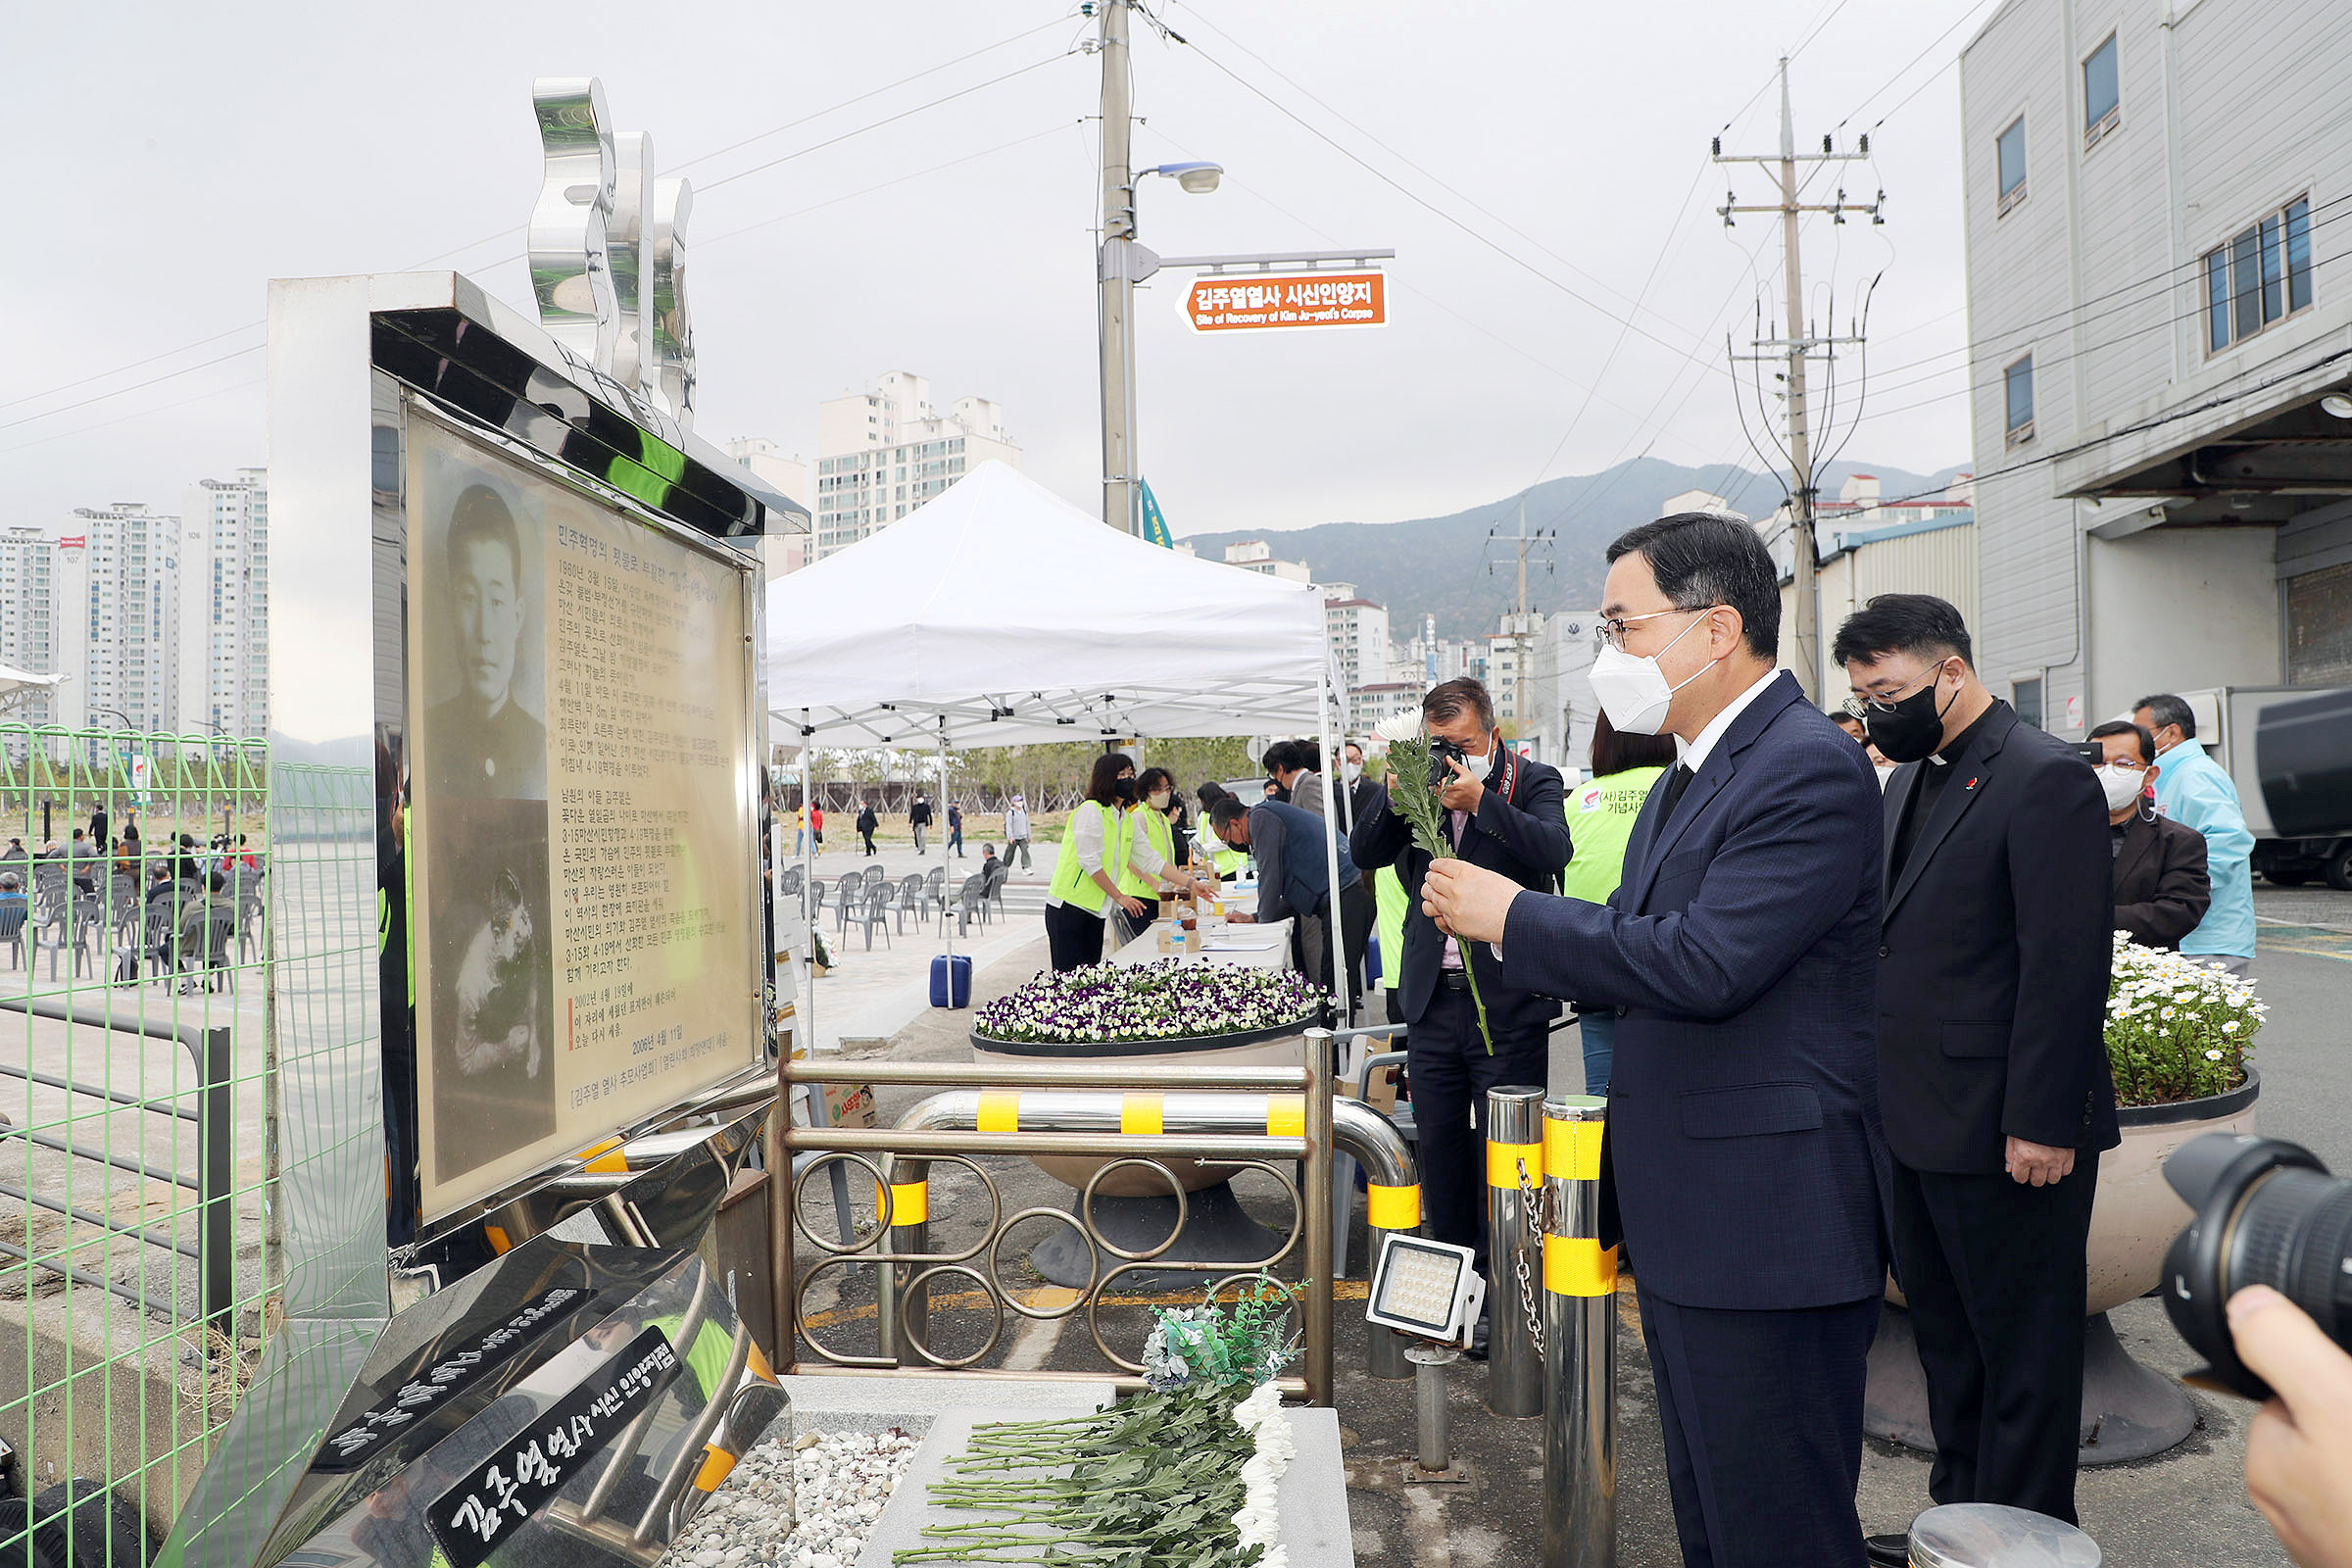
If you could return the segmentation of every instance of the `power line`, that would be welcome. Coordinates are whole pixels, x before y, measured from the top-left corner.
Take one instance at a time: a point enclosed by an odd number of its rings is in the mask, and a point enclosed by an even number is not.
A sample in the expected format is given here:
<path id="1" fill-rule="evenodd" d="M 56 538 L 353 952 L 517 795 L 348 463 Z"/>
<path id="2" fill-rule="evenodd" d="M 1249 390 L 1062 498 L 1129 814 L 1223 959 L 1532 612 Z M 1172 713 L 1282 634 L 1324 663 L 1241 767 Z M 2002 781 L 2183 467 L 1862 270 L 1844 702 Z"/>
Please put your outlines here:
<path id="1" fill-rule="evenodd" d="M 834 136 L 796 151 L 748 168 L 699 187 L 698 196 L 750 176 L 797 160 L 863 134 L 1039 70 L 1068 58 L 1068 52 L 1056 54 Z"/>
<path id="2" fill-rule="evenodd" d="M 70 430 L 41 435 L 0 450 L 0 456 L 6 456 L 50 442 L 83 434 L 117 424 L 149 416 L 232 392 L 262 385 L 268 380 L 265 374 L 220 387 L 149 409 L 139 410 Z"/>
<path id="3" fill-rule="evenodd" d="M 699 241 L 706 247 L 770 224 L 868 195 L 893 186 L 1055 134 L 1065 127 L 1060 124 L 906 174 Z M 239 358 L 267 346 L 255 344 L 196 365 L 34 416 L 0 425 L 2 430 L 131 393 L 192 371 Z M 0 449 L 0 455 L 170 410 L 261 382 L 259 378 L 201 393 L 165 405 Z"/>
<path id="4" fill-rule="evenodd" d="M 1190 45 L 1194 54 L 1391 188 L 1550 287 L 1678 356 L 1698 363 L 1698 356 L 1670 342 L 1568 285 L 1407 187 L 1229 68 L 1195 44 Z"/>
<path id="5" fill-rule="evenodd" d="M 2352 359 L 2352 348 L 2335 350 L 2264 382 L 2141 420 L 2066 447 L 2019 461 L 1990 471 L 1970 476 L 1973 484 L 2000 477 L 2083 454 L 2101 445 L 2163 426 L 2251 398 L 2271 387 L 2323 367 Z M 2306 343 L 2223 376 L 2225 382 L 2264 370 L 2312 347 Z M 1948 486 L 1881 500 L 1882 507 L 1942 495 Z"/>
<path id="6" fill-rule="evenodd" d="M 1190 8 L 1201 23 L 1268 72 L 1332 116 L 1336 120 L 1467 206 L 1556 262 L 1590 284 L 1622 300 L 1627 298 L 1622 291 L 1577 267 L 1574 263 L 1462 191 L 1353 120 L 1263 57 L 1230 31 L 1215 24 L 1195 2 Z M 1171 35 L 1198 50 L 1180 35 Z M 1638 299 L 1631 306 L 1640 310 Z"/>
<path id="7" fill-rule="evenodd" d="M 1834 128 L 1842 128 L 1846 123 L 1855 119 L 1875 101 L 1944 43 L 1956 31 L 1972 18 L 1997 0 L 1976 0 L 1960 16 L 1929 44 L 1857 104 Z M 1890 110 L 1872 124 L 1874 130 L 1891 116 L 1894 111 Z M 1913 97 L 1919 89 L 1915 87 Z"/>
<path id="8" fill-rule="evenodd" d="M 2200 303 L 2185 311 L 2168 314 L 2164 318 L 2095 341 L 2082 342 L 2065 352 L 2045 357 L 2038 351 L 2034 351 L 2036 372 L 2072 363 L 2076 360 L 2153 333 L 2169 331 L 2201 318 L 2211 307 Z M 1905 412 L 1967 395 L 1973 388 L 1964 387 L 1882 412 L 1886 414 Z M 1922 385 L 1957 370 L 1974 370 L 1974 364 L 1953 367 L 1900 384 L 1893 391 Z M 2315 278 L 2320 270 L 2352 258 L 2352 246 L 2333 254 L 2313 259 L 2312 268 Z"/>
<path id="9" fill-rule="evenodd" d="M 772 135 L 797 127 L 913 82 L 1060 24 L 1065 19 L 1057 17 L 1052 22 L 1025 30 L 853 97 L 836 103 L 813 113 L 756 133 L 721 148 L 700 155 L 677 166 L 672 172 L 689 168 Z M 266 320 L 257 319 L 109 369 L 93 373 L 30 394 L 26 394 L 0 404 L 0 409 L 13 408 L 28 402 L 35 402 L 93 382 L 110 378 L 210 344 L 241 332 L 266 327 Z M 878 121 L 787 157 L 741 172 L 704 187 L 706 191 L 757 172 L 837 143 L 847 137 L 889 124 L 909 115 L 948 102 L 968 92 L 1004 81 L 1066 56 L 1062 55 L 1051 56 L 1028 67 L 919 106 L 912 110 Z M 440 252 L 423 260 L 411 264 L 402 270 L 415 270 L 512 233 L 512 225 Z M 177 371 L 106 394 L 112 396 L 138 390 L 147 385 L 203 368 L 219 361 L 207 361 L 205 365 L 191 366 Z M 40 418 L 77 407 L 88 406 L 86 402 L 44 412 L 27 418 Z M 480 265 L 483 269 L 503 265 L 516 257 L 508 257 Z M 256 344 L 238 352 L 250 353 L 264 345 Z"/>
<path id="10" fill-rule="evenodd" d="M 1065 122 L 976 152 L 954 159 L 790 212 L 781 214 L 695 242 L 698 247 L 708 247 L 770 225 L 875 193 L 954 167 L 972 162 L 1057 134 L 1068 127 Z"/>
<path id="11" fill-rule="evenodd" d="M 2210 251 L 2057 311 L 1967 343 L 1932 353 L 1887 368 L 1882 374 L 1894 375 L 1963 353 L 1975 358 L 1991 356 L 2001 339 L 2019 339 L 2054 323 L 2068 323 L 2079 327 L 2147 303 L 2184 281 L 2179 274 L 2200 272 L 2206 264 Z M 2313 205 L 2309 230 L 2314 233 L 2335 222 L 2352 218 L 2352 207 L 2325 218 L 2315 216 L 2352 201 L 2352 192 Z M 2208 307 L 2200 304 L 2171 319 L 2189 319 Z M 2081 313 L 2118 300 L 2124 302 L 2086 316 Z"/>
<path id="12" fill-rule="evenodd" d="M 258 351 L 265 345 L 255 344 L 128 386 L 1 423 L 0 430 L 10 429 L 129 393 Z"/>

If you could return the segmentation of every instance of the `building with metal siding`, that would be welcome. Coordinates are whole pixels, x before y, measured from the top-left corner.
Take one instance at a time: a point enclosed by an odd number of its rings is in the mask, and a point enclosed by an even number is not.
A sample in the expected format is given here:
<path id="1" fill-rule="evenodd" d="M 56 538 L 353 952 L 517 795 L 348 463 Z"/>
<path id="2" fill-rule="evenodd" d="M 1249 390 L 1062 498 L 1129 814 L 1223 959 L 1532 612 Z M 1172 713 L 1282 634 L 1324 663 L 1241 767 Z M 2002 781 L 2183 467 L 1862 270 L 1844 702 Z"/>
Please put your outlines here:
<path id="1" fill-rule="evenodd" d="M 2352 679 L 2352 401 L 2335 401 L 2352 383 L 2352 9 L 2335 0 L 2009 0 L 1963 51 L 1961 66 L 1971 347 L 1969 403 L 1976 459 L 1981 600 L 1976 627 L 1981 670 L 1996 691 L 2040 708 L 2051 730 L 2076 735 L 2152 690 Z"/>

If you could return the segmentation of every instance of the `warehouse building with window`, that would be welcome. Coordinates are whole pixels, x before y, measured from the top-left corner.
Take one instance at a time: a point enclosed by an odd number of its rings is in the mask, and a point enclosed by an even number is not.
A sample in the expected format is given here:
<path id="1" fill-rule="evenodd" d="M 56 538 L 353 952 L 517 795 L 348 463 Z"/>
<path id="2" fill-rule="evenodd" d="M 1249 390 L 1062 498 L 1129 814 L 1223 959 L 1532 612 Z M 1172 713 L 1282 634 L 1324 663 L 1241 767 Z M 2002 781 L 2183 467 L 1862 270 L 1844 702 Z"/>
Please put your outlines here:
<path id="1" fill-rule="evenodd" d="M 2058 733 L 2076 737 L 2150 690 L 2352 683 L 2352 9 L 2332 0 L 2174 0 L 2162 7 L 2108 0 L 2009 0 L 1961 57 L 1972 419 L 1981 583 L 1980 665 L 1988 683 Z"/>

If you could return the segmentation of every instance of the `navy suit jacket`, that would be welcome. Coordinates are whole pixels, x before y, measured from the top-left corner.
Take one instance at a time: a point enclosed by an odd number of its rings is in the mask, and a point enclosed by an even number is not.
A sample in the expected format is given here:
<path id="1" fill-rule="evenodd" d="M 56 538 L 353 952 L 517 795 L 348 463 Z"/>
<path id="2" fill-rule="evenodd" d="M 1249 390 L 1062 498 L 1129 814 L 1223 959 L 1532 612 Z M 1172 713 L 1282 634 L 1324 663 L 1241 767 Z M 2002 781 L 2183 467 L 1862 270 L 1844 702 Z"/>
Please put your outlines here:
<path id="1" fill-rule="evenodd" d="M 1828 1306 L 1875 1296 L 1884 1288 L 1886 1155 L 1879 1108 L 1874 1025 L 1881 893 L 1881 794 L 1863 751 L 1809 703 L 1785 671 L 1740 713 L 1706 758 L 1670 818 L 1660 820 L 1671 770 L 1654 786 L 1629 839 L 1623 883 L 1606 906 L 1523 892 L 1512 903 L 1501 947 L 1506 984 L 1618 1007 L 1602 1181 L 1604 1241 L 1628 1241 L 1645 1289 L 1686 1307 L 1763 1310 Z"/>
<path id="2" fill-rule="evenodd" d="M 1557 769 L 1524 757 L 1516 760 L 1514 791 L 1506 801 L 1499 790 L 1499 767 L 1491 768 L 1487 791 L 1455 852 L 1465 861 L 1500 872 L 1527 887 L 1547 889 L 1571 857 L 1571 839 L 1564 812 L 1564 784 Z M 1406 1024 L 1420 1023 L 1437 989 L 1446 936 L 1423 910 L 1420 894 L 1431 857 L 1413 841 L 1408 822 L 1390 807 L 1386 790 L 1374 785 L 1370 806 L 1359 813 L 1348 843 L 1352 859 L 1358 867 L 1394 866 L 1407 896 L 1397 996 Z M 1492 1031 L 1498 1037 L 1544 1029 L 1563 1010 L 1557 995 L 1512 991 L 1486 944 L 1463 944 L 1465 961 L 1474 966 Z"/>

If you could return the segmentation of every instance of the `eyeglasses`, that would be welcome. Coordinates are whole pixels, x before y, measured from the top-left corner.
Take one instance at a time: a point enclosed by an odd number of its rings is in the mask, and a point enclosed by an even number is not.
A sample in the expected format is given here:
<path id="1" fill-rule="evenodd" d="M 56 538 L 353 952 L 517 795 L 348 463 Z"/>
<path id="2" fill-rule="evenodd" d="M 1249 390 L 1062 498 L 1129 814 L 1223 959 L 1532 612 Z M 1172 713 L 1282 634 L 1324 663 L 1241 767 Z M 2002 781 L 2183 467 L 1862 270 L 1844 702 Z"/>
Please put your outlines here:
<path id="1" fill-rule="evenodd" d="M 1724 608 L 1719 603 L 1696 607 L 1675 607 L 1662 611 L 1634 615 L 1602 618 L 1599 624 L 1599 632 L 1603 642 L 1608 646 L 1622 652 L 1627 628 L 1634 623 L 1675 613 L 1704 613 L 1716 608 Z"/>
<path id="2" fill-rule="evenodd" d="M 1865 718 L 1869 710 L 1876 709 L 1882 711 L 1890 711 L 1902 701 L 1916 694 L 1940 677 L 1946 661 L 1938 661 L 1920 680 L 1916 681 L 1907 689 L 1890 694 L 1868 696 L 1849 696 L 1842 705 L 1842 710 L 1858 719 Z"/>

